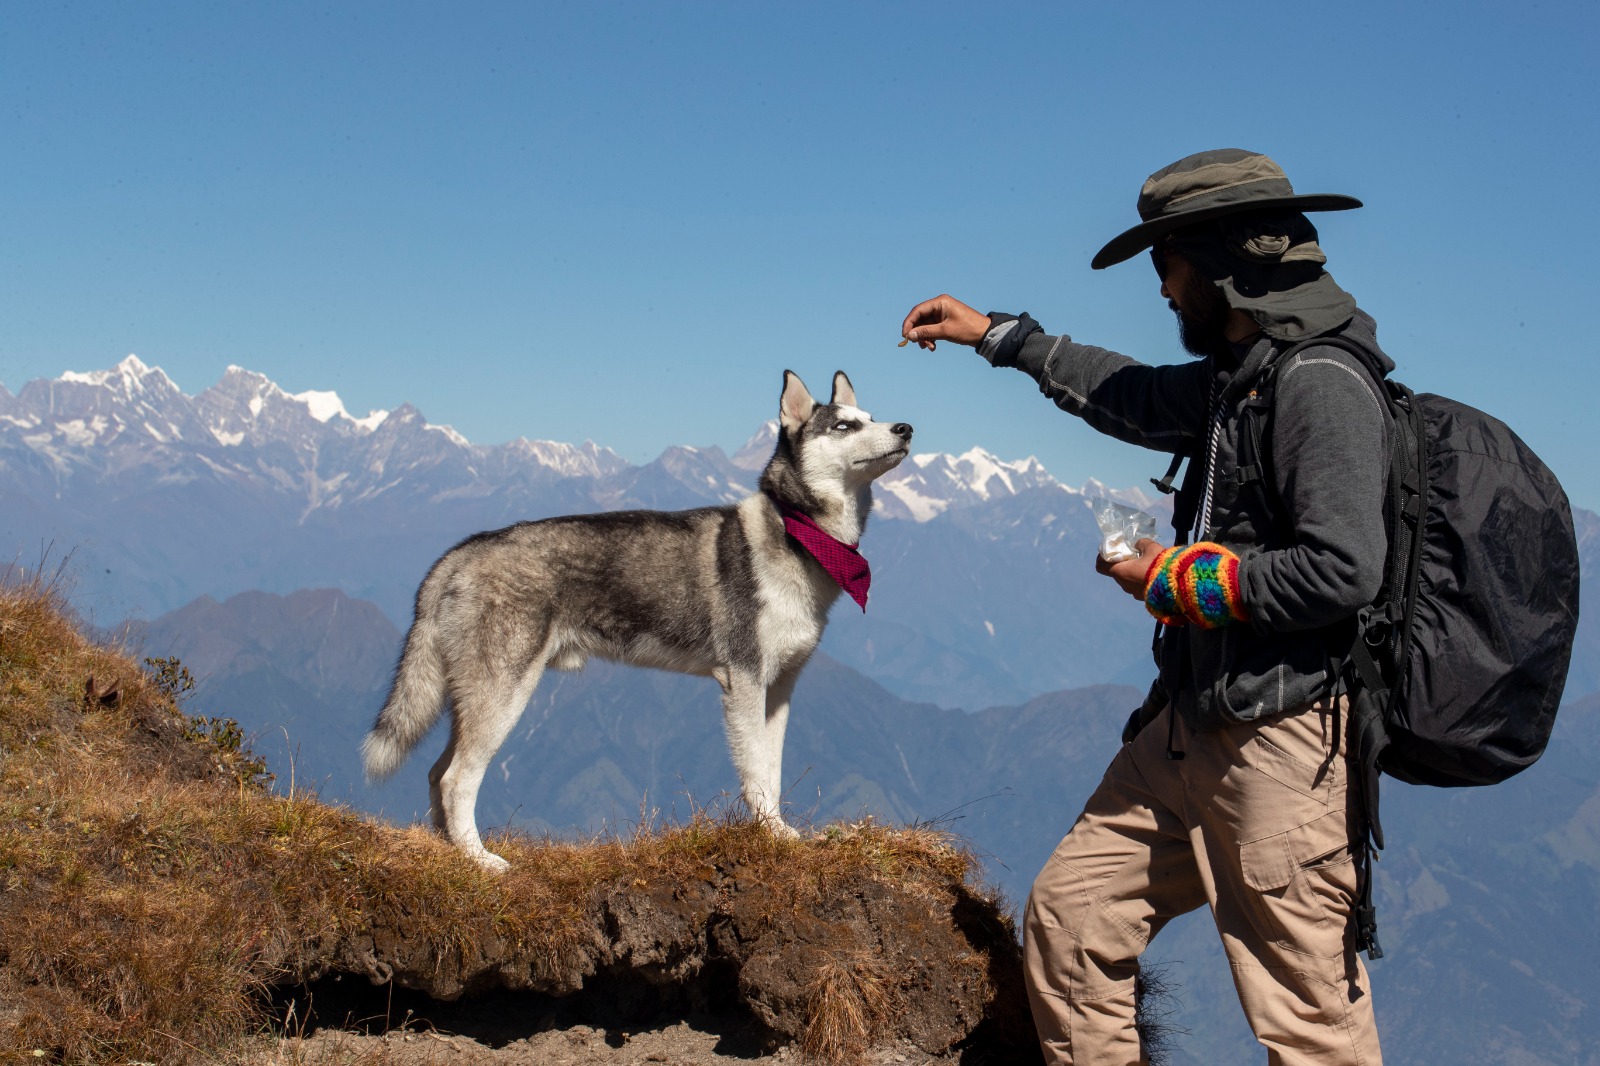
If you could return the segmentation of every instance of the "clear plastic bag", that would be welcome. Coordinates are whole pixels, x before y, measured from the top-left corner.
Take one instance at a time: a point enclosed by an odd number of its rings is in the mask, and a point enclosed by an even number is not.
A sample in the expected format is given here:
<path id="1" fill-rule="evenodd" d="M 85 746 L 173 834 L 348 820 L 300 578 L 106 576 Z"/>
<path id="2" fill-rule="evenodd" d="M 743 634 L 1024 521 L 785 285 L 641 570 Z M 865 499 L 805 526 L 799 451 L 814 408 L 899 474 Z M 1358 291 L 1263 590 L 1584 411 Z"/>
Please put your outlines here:
<path id="1" fill-rule="evenodd" d="M 1102 540 L 1099 555 L 1108 562 L 1115 563 L 1138 556 L 1135 546 L 1142 539 L 1154 539 L 1156 535 L 1156 519 L 1149 514 L 1105 498 L 1096 498 L 1088 501 L 1102 535 Z"/>

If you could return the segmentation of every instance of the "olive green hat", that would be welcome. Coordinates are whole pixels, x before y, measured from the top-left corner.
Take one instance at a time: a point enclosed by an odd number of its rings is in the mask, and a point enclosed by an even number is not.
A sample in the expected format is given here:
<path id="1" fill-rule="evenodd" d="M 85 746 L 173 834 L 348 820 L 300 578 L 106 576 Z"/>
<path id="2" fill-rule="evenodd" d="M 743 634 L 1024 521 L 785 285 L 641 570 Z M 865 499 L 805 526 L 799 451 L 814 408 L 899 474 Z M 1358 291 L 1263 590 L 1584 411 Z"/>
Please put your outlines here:
<path id="1" fill-rule="evenodd" d="M 1091 267 L 1098 270 L 1122 262 L 1153 246 L 1159 239 L 1174 230 L 1230 214 L 1277 209 L 1303 212 L 1343 210 L 1362 207 L 1360 199 L 1336 194 L 1296 194 L 1281 168 L 1266 155 L 1237 149 L 1219 149 L 1192 154 L 1152 174 L 1143 185 L 1136 206 L 1143 222 L 1112 239 L 1092 258 Z"/>

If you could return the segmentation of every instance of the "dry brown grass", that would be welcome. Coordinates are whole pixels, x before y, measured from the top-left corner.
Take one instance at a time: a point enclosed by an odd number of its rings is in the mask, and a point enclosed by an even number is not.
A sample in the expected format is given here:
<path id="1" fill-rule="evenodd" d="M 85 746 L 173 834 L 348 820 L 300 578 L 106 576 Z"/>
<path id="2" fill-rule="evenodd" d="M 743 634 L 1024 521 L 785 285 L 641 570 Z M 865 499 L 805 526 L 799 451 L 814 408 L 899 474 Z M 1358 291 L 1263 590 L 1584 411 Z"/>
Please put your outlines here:
<path id="1" fill-rule="evenodd" d="M 868 952 L 858 949 L 852 954 L 819 965 L 807 990 L 811 1020 L 800 1043 L 806 1054 L 828 1061 L 848 1060 L 868 1047 L 891 1015 L 895 1003 L 894 978 L 882 960 Z"/>
<path id="2" fill-rule="evenodd" d="M 962 882 L 975 868 L 971 856 L 937 831 L 835 826 L 813 841 L 782 840 L 747 822 L 699 815 L 687 825 L 645 828 L 632 836 L 579 843 L 506 835 L 493 844 L 514 866 L 498 879 L 484 874 L 427 831 L 384 827 L 304 793 L 268 792 L 249 753 L 215 725 L 202 728 L 176 704 L 171 675 L 161 680 L 115 649 L 97 646 L 82 635 L 46 585 L 14 582 L 0 588 L 0 1062 L 208 1062 L 266 1026 L 264 988 L 287 979 L 312 977 L 332 946 L 388 920 L 447 967 L 480 951 L 484 939 L 524 947 L 554 969 L 579 946 L 587 904 L 603 886 L 680 885 L 738 867 L 741 878 L 763 882 L 775 907 L 799 909 L 840 885 L 878 877 L 912 885 Z M 838 1058 L 863 1045 L 890 1004 L 887 976 L 857 950 L 816 975 L 811 1051 Z"/>

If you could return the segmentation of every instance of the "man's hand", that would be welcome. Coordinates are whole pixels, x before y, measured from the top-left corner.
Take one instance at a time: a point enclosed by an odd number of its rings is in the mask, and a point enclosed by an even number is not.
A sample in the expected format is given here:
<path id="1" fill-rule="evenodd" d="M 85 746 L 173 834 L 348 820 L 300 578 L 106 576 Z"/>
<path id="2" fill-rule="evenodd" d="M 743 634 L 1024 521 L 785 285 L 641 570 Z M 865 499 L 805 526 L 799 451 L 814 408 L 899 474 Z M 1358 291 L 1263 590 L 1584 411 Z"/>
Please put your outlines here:
<path id="1" fill-rule="evenodd" d="M 902 336 L 926 350 L 935 350 L 937 340 L 946 340 L 976 348 L 991 326 L 987 315 L 979 312 L 948 295 L 941 295 L 914 306 L 902 323 Z"/>
<path id="2" fill-rule="evenodd" d="M 1150 568 L 1165 547 L 1152 539 L 1146 538 L 1137 542 L 1134 547 L 1140 554 L 1136 557 L 1112 564 L 1097 554 L 1095 564 L 1096 572 L 1112 577 L 1123 590 L 1142 602 L 1145 597 L 1145 582 Z"/>

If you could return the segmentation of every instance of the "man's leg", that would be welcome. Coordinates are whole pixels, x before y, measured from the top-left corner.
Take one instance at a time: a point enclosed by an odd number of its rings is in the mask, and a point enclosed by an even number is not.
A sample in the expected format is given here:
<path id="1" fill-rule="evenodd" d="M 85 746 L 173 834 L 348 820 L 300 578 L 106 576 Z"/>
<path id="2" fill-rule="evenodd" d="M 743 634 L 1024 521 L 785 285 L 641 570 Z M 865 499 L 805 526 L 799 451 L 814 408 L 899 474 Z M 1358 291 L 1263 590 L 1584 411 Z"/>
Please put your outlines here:
<path id="1" fill-rule="evenodd" d="M 1183 793 L 1178 763 L 1165 759 L 1168 709 L 1119 752 L 1073 828 L 1052 855 L 1032 887 L 1024 922 L 1024 972 L 1031 1006 L 1046 1062 L 1118 1066 L 1146 1062 L 1134 1025 L 1137 958 L 1169 919 L 1205 904 L 1206 897 L 1193 854 L 1189 832 L 1175 811 Z"/>
<path id="2" fill-rule="evenodd" d="M 1243 1009 L 1272 1066 L 1297 1066 L 1314 1063 L 1377 1066 L 1381 1059 L 1368 978 L 1354 947 L 1350 918 L 1357 885 L 1351 850 L 1350 768 L 1344 750 L 1349 718 L 1341 702 L 1328 701 L 1258 722 L 1228 726 L 1218 732 L 1185 736 L 1196 853 Z"/>

